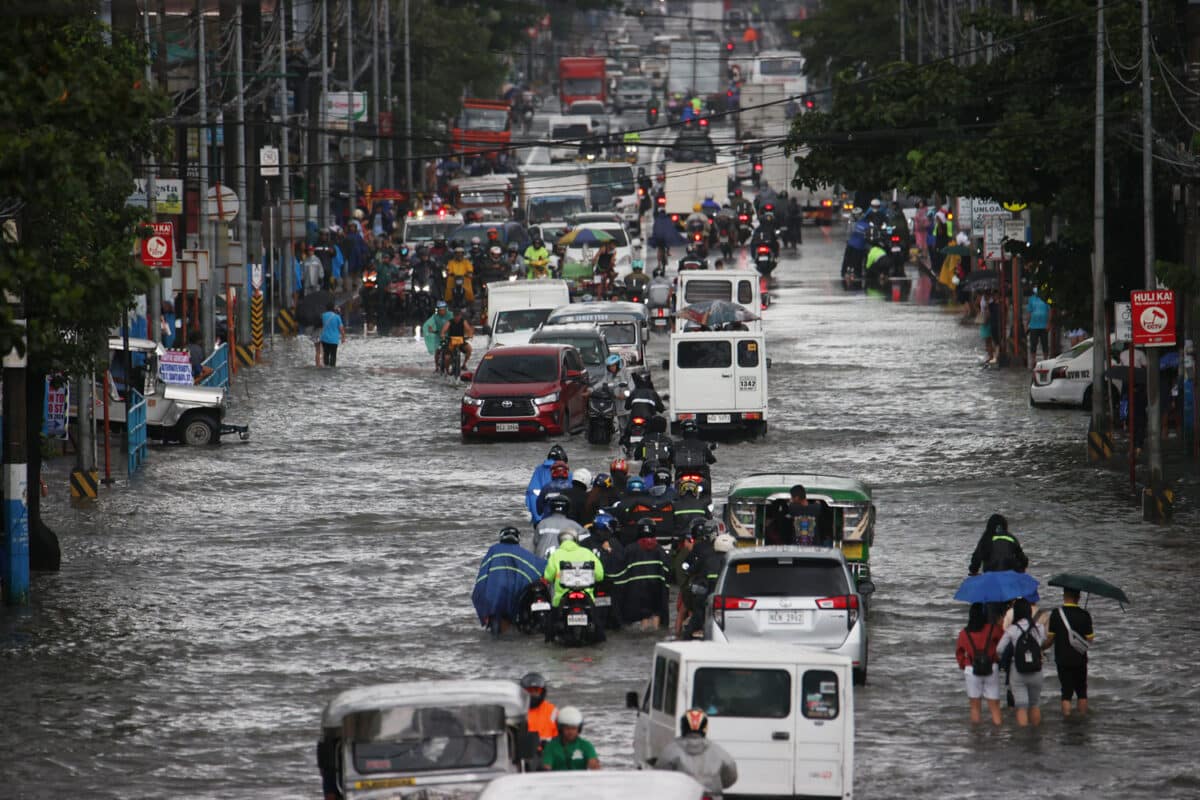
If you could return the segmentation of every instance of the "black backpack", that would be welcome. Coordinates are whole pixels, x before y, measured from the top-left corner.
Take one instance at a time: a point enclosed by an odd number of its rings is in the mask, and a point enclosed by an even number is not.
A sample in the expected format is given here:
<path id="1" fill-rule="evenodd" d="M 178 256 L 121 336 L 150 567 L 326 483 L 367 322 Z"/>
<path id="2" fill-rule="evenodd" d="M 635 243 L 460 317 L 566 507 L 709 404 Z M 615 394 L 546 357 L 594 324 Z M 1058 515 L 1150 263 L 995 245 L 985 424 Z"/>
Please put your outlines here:
<path id="1" fill-rule="evenodd" d="M 972 668 L 973 674 L 977 677 L 986 677 L 991 675 L 993 671 L 993 663 L 988 654 L 988 649 L 987 645 L 982 651 L 977 651 L 968 632 L 967 641 L 972 654 Z M 991 642 L 992 625 L 988 625 L 988 642 Z"/>
<path id="2" fill-rule="evenodd" d="M 1017 638 L 1014 649 L 1014 663 L 1018 673 L 1025 674 L 1040 672 L 1042 668 L 1042 651 L 1039 643 L 1034 633 L 1036 627 L 1031 620 L 1026 620 L 1028 624 Z"/>

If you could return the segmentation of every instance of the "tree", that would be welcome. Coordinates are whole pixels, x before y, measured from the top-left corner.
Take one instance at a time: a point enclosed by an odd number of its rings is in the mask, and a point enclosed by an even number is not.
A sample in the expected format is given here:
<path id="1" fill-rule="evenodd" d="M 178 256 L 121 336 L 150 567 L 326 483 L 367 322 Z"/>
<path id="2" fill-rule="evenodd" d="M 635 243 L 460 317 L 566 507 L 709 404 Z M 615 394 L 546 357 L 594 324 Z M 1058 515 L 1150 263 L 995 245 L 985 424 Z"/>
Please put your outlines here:
<path id="1" fill-rule="evenodd" d="M 805 75 L 825 85 L 835 75 L 848 70 L 852 74 L 869 73 L 876 68 L 899 58 L 899 34 L 893 7 L 874 0 L 827 0 L 817 12 L 791 26 L 793 38 L 797 40 L 805 57 Z"/>

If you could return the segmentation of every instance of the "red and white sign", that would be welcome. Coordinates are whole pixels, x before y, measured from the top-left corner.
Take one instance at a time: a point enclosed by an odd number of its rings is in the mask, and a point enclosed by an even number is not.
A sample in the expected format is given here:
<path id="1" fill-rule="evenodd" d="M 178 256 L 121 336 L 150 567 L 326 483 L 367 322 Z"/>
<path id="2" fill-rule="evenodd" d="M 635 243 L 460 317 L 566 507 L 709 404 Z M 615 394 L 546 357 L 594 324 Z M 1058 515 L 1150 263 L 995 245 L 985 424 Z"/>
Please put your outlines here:
<path id="1" fill-rule="evenodd" d="M 174 261 L 173 232 L 173 222 L 167 222 L 152 222 L 147 224 L 153 231 L 151 235 L 142 240 L 141 257 L 144 264 L 149 267 L 162 268 L 171 268 Z"/>
<path id="2" fill-rule="evenodd" d="M 1132 336 L 1134 346 L 1172 346 L 1176 345 L 1175 330 L 1175 299 L 1173 290 L 1131 291 L 1132 322 L 1133 326 Z"/>

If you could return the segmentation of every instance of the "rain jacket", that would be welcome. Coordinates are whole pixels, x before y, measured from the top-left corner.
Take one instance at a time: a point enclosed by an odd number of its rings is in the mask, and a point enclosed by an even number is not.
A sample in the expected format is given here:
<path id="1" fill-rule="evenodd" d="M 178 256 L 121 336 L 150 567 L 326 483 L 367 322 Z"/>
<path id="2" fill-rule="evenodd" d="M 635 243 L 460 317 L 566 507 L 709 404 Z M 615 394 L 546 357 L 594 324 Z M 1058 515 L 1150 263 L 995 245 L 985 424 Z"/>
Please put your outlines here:
<path id="1" fill-rule="evenodd" d="M 854 225 L 851 233 L 847 241 L 847 246 L 857 250 L 866 250 L 867 245 L 866 241 L 866 237 L 870 227 L 869 222 L 864 219 L 859 219 Z"/>
<path id="2" fill-rule="evenodd" d="M 866 259 L 866 265 L 867 269 L 871 269 L 877 261 L 885 255 L 884 249 L 876 244 L 869 249 Z"/>
<path id="3" fill-rule="evenodd" d="M 557 607 L 567 590 L 558 583 L 559 569 L 563 563 L 582 563 L 593 562 L 596 583 L 602 582 L 605 575 L 603 563 L 599 557 L 591 550 L 569 540 L 562 543 L 554 552 L 549 559 L 543 571 L 543 577 L 554 585 L 553 605 Z M 587 593 L 594 598 L 594 592 L 588 588 Z"/>
<path id="4" fill-rule="evenodd" d="M 664 214 L 659 214 L 655 216 L 652 230 L 651 241 L 652 246 L 668 248 L 685 244 L 685 239 L 676 228 L 668 215 Z"/>
<path id="5" fill-rule="evenodd" d="M 535 524 L 543 517 L 538 511 L 537 500 L 543 488 L 551 479 L 551 469 L 555 460 L 547 458 L 534 471 L 528 484 L 526 492 L 526 507 L 530 514 L 531 523 Z"/>
<path id="6" fill-rule="evenodd" d="M 488 550 L 479 568 L 472 596 L 472 600 L 481 624 L 487 624 L 489 618 L 496 616 L 510 620 L 516 616 L 519 597 L 527 586 L 540 578 L 546 562 L 519 545 L 497 543 Z"/>
<path id="7" fill-rule="evenodd" d="M 648 418 L 664 411 L 665 407 L 661 398 L 653 386 L 650 378 L 645 372 L 633 372 L 633 387 L 625 401 L 625 409 L 640 413 Z"/>
<path id="8" fill-rule="evenodd" d="M 549 497 L 555 494 L 560 494 L 572 502 L 572 508 L 568 512 L 568 516 L 573 516 L 575 499 L 574 494 L 574 481 L 569 478 L 565 479 L 552 479 L 544 484 L 537 498 L 535 505 L 538 517 L 538 522 L 550 513 L 547 504 Z"/>
<path id="9" fill-rule="evenodd" d="M 425 322 L 422 326 L 422 332 L 425 345 L 429 354 L 432 355 L 436 353 L 441 340 L 441 331 L 444 325 L 452 319 L 452 315 L 448 313 L 441 315 L 436 311 Z"/>
<path id="10" fill-rule="evenodd" d="M 545 554 L 548 548 L 558 546 L 558 537 L 561 531 L 566 530 L 572 531 L 579 537 L 583 536 L 585 529 L 578 523 L 566 516 L 557 514 L 549 514 L 536 526 L 534 538 L 534 549 L 536 553 Z"/>
<path id="11" fill-rule="evenodd" d="M 694 734 L 676 738 L 664 747 L 655 765 L 656 769 L 682 772 L 691 776 L 704 787 L 708 796 L 718 797 L 738 780 L 736 761 L 718 744 L 701 735 Z"/>
<path id="12" fill-rule="evenodd" d="M 447 302 L 451 302 L 454 285 L 454 277 L 464 276 L 464 287 L 465 298 L 468 303 L 473 302 L 474 298 L 473 282 L 474 266 L 471 261 L 465 258 L 459 259 L 453 259 L 449 261 L 446 267 L 447 278 L 445 288 L 445 298 Z"/>
<path id="13" fill-rule="evenodd" d="M 670 569 L 667 556 L 655 537 L 643 537 L 626 547 L 623 554 L 625 568 L 611 578 L 617 590 L 617 603 L 623 624 L 635 623 L 656 615 L 665 624 L 669 614 L 669 591 Z"/>

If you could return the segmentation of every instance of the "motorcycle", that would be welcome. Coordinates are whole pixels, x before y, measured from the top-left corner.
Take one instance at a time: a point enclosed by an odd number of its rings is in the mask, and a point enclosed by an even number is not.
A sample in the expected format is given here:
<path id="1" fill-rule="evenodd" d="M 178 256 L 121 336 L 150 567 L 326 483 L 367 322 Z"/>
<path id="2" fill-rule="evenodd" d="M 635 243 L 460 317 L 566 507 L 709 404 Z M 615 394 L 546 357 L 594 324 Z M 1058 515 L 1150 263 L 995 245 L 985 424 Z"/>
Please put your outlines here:
<path id="1" fill-rule="evenodd" d="M 648 126 L 654 126 L 657 122 L 659 114 L 659 108 L 655 103 L 647 106 L 646 115 L 646 122 Z"/>
<path id="2" fill-rule="evenodd" d="M 610 383 L 606 382 L 591 392 L 588 403 L 587 418 L 588 418 L 587 441 L 591 444 L 609 444 L 612 438 L 617 417 L 617 394 L 628 386 L 622 383 L 618 388 L 618 393 L 615 393 Z"/>
<path id="3" fill-rule="evenodd" d="M 625 160 L 636 165 L 638 158 L 638 144 L 626 143 L 624 146 L 624 154 Z"/>
<path id="4" fill-rule="evenodd" d="M 627 458 L 632 458 L 633 454 L 644 439 L 647 429 L 647 421 L 646 417 L 634 413 L 629 420 L 625 437 L 626 442 L 625 446 Z"/>
<path id="5" fill-rule="evenodd" d="M 518 602 L 518 610 L 514 623 L 518 630 L 525 634 L 544 633 L 548 630 L 552 607 L 550 588 L 544 583 L 540 581 L 533 581 L 524 590 Z"/>
<path id="6" fill-rule="evenodd" d="M 451 297 L 449 305 L 453 308 L 466 308 L 467 304 L 466 299 L 465 280 L 464 276 L 456 275 L 453 279 L 453 285 L 451 291 Z"/>
<path id="7" fill-rule="evenodd" d="M 687 254 L 679 261 L 679 271 L 690 270 L 706 270 L 708 267 L 706 259 L 701 256 L 694 250 L 689 250 Z"/>
<path id="8" fill-rule="evenodd" d="M 751 238 L 753 231 L 749 213 L 740 213 L 737 218 L 738 226 L 738 245 L 744 245 Z"/>
<path id="9" fill-rule="evenodd" d="M 755 251 L 754 258 L 755 269 L 763 276 L 768 276 L 772 273 L 776 266 L 776 260 L 771 248 L 768 244 L 763 243 L 758 245 Z"/>
<path id="10" fill-rule="evenodd" d="M 733 241 L 733 233 L 731 229 L 731 224 L 724 218 L 718 218 L 717 235 L 718 242 L 723 258 L 727 260 L 732 257 L 734 244 Z"/>
<path id="11" fill-rule="evenodd" d="M 700 258 L 706 259 L 708 254 L 708 246 L 707 237 L 703 231 L 692 228 L 689 228 L 689 240 L 695 250 Z"/>
<path id="12" fill-rule="evenodd" d="M 672 315 L 671 311 L 673 287 L 670 281 L 666 279 L 664 269 L 660 267 L 654 271 L 653 277 L 647 288 L 646 304 L 650 314 L 651 330 L 656 331 L 660 329 L 664 332 L 670 332 Z"/>
<path id="13" fill-rule="evenodd" d="M 582 645 L 604 640 L 604 628 L 599 622 L 599 616 L 596 604 L 589 592 L 596 584 L 594 563 L 590 561 L 581 563 L 563 562 L 559 564 L 558 582 L 566 591 L 557 609 L 553 611 L 545 636 L 547 642 L 557 640 L 566 645 Z"/>

